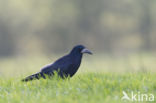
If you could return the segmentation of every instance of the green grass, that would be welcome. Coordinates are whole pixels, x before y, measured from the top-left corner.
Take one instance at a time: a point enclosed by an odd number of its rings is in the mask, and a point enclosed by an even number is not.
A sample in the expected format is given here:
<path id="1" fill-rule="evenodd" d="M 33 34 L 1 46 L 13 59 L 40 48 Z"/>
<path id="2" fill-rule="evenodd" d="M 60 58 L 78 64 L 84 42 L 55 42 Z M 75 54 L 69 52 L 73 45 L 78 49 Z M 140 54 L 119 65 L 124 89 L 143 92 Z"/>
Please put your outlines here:
<path id="1" fill-rule="evenodd" d="M 117 74 L 105 73 L 107 74 L 101 73 L 88 73 L 86 74 L 80 75 L 80 74 L 70 79 L 64 80 L 62 80 L 56 77 L 52 79 L 43 80 L 45 79 L 43 79 L 25 83 L 26 82 L 21 82 L 19 78 L 17 79 L 15 78 L 6 80 L 2 78 L 0 80 L 0 103 L 98 103 L 127 103 L 128 101 L 125 102 L 121 100 L 122 95 L 122 91 L 127 91 L 125 92 L 130 93 L 132 91 L 137 92 L 150 94 L 149 93 L 156 95 L 156 75 L 147 73 L 133 74 Z"/>
<path id="2" fill-rule="evenodd" d="M 131 101 L 122 101 L 121 99 L 123 95 L 122 92 L 124 91 L 130 95 L 132 90 L 136 95 L 139 91 L 140 94 L 148 94 L 152 93 L 156 97 L 156 74 L 154 69 L 155 65 L 153 61 L 156 58 L 150 57 L 144 57 L 143 61 L 145 62 L 144 66 L 146 67 L 146 71 L 142 71 L 137 64 L 138 64 L 137 57 L 134 56 L 125 62 L 124 59 L 108 59 L 106 56 L 104 60 L 102 57 L 92 59 L 89 57 L 88 61 L 84 59 L 79 71 L 75 76 L 70 79 L 63 80 L 56 77 L 50 79 L 46 79 L 36 80 L 29 82 L 21 82 L 21 79 L 30 74 L 34 73 L 40 69 L 44 65 L 51 61 L 55 60 L 55 58 L 52 60 L 47 60 L 46 56 L 41 59 L 36 59 L 32 58 L 32 59 L 27 58 L 23 59 L 19 58 L 12 59 L 10 58 L 6 59 L 1 59 L 0 66 L 1 64 L 0 71 L 0 103 L 136 103 Z M 123 64 L 128 62 L 129 61 L 128 65 Z M 148 103 L 147 101 L 142 103 Z M 147 68 L 149 66 L 150 69 Z M 156 99 L 153 103 L 155 103 Z M 139 69 L 134 69 L 137 68 Z"/>

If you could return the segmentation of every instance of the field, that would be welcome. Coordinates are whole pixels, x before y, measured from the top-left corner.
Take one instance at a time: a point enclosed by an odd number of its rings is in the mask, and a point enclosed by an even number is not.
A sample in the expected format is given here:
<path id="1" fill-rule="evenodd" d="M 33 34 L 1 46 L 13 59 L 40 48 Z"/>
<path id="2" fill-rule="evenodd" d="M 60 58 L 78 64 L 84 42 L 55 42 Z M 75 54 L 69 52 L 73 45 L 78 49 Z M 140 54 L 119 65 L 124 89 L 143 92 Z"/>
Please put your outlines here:
<path id="1" fill-rule="evenodd" d="M 21 57 L 11 58 L 5 58 L 1 59 L 0 66 L 1 64 L 0 71 L 0 103 L 131 103 L 139 101 L 143 94 L 147 94 L 147 98 L 143 97 L 143 103 L 150 103 L 151 95 L 156 96 L 156 82 L 155 63 L 156 59 L 152 56 L 148 55 L 144 55 L 140 61 L 140 57 L 135 56 L 131 56 L 128 58 L 118 58 L 112 59 L 106 56 L 100 56 L 97 58 L 93 58 L 90 56 L 84 58 L 81 66 L 79 71 L 74 77 L 70 79 L 62 80 L 56 76 L 51 79 L 43 79 L 25 83 L 20 80 L 30 74 L 37 72 L 44 65 L 53 61 L 58 57 L 51 59 L 44 56 L 40 56 L 40 58 L 36 57 L 25 57 L 23 60 Z M 136 94 L 137 101 L 127 100 L 120 100 L 123 96 L 123 91 L 127 93 L 130 98 L 132 92 Z M 153 103 L 156 101 L 154 99 Z"/>

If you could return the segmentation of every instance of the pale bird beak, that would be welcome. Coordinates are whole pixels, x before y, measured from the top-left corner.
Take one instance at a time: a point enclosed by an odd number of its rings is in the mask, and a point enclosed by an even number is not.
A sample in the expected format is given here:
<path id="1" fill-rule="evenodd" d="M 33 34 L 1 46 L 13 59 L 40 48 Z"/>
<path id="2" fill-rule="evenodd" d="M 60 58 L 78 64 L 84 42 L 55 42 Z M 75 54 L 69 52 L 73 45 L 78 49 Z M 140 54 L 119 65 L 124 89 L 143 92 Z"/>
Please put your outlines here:
<path id="1" fill-rule="evenodd" d="M 92 55 L 93 53 L 89 50 L 85 48 L 80 52 L 82 53 L 86 53 Z"/>

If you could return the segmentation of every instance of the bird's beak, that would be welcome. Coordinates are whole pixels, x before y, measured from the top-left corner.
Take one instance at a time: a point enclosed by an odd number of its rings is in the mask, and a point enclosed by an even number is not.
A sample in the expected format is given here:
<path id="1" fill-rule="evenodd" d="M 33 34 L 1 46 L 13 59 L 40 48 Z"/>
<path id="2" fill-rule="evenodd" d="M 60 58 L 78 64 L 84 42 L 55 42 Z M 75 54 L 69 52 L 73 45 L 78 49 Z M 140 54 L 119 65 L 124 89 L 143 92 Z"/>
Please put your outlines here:
<path id="1" fill-rule="evenodd" d="M 85 48 L 80 52 L 82 53 L 86 53 L 92 55 L 93 53 L 89 50 Z"/>

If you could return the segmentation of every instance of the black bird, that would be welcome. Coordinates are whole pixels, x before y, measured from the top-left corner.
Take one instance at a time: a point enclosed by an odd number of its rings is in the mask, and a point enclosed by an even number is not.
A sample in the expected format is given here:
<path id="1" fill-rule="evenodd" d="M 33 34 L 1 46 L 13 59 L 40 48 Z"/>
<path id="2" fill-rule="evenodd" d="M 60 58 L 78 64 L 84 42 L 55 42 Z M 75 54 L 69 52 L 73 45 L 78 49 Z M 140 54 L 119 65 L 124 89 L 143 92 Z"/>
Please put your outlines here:
<path id="1" fill-rule="evenodd" d="M 21 81 L 28 81 L 36 79 L 40 79 L 42 76 L 42 78 L 46 78 L 46 74 L 49 77 L 53 76 L 56 71 L 59 77 L 60 76 L 62 78 L 69 77 L 67 76 L 71 77 L 76 73 L 81 63 L 81 60 L 84 53 L 91 54 L 92 54 L 92 52 L 88 50 L 85 46 L 81 45 L 78 45 L 74 47 L 69 54 L 66 55 L 57 60 L 53 63 L 46 66 L 42 68 L 40 72 L 37 73 L 27 77 Z"/>

